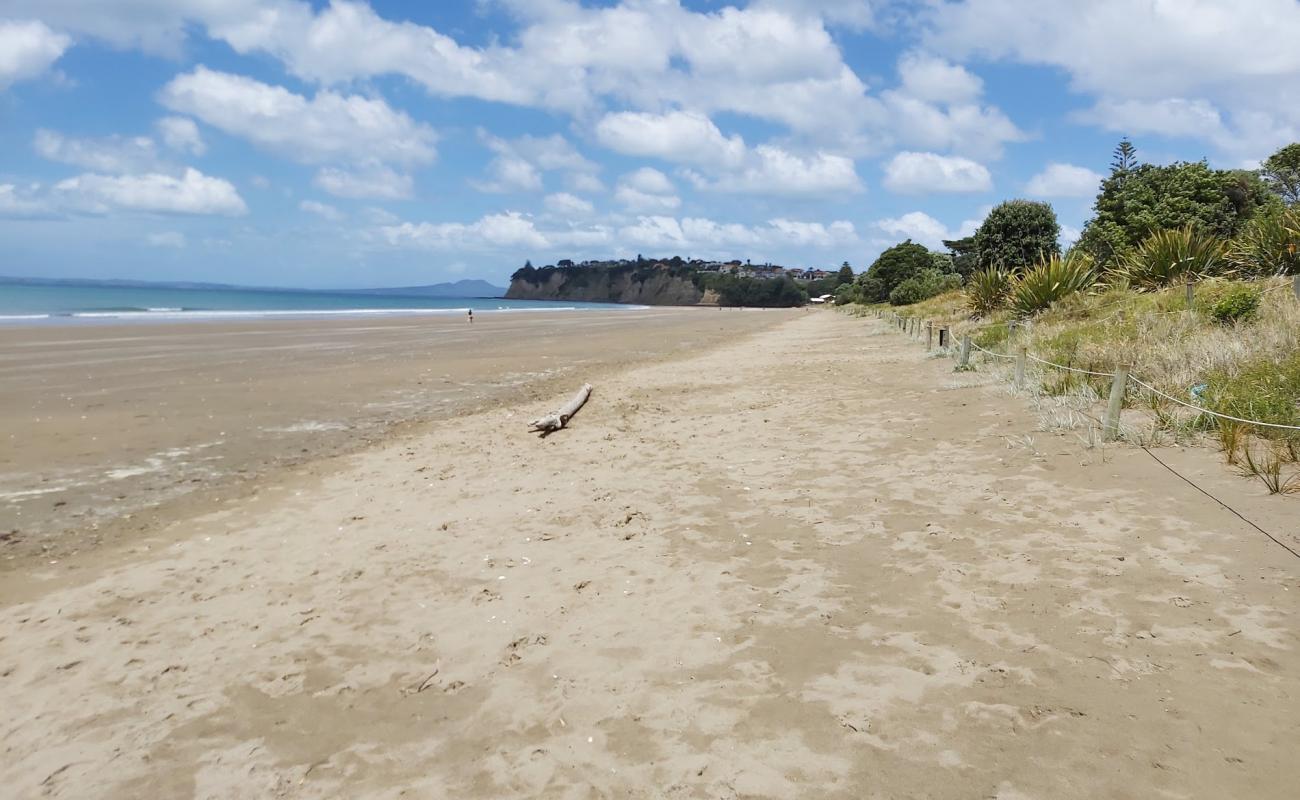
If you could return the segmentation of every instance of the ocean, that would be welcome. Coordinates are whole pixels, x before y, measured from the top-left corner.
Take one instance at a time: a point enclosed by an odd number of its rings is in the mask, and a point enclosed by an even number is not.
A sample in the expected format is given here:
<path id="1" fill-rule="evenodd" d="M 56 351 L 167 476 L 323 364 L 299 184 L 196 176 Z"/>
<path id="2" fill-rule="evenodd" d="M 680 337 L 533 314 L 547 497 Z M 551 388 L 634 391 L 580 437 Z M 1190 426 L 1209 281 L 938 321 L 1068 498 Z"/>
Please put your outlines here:
<path id="1" fill-rule="evenodd" d="M 309 318 L 327 316 L 351 316 L 355 317 L 465 314 L 468 308 L 477 313 L 537 311 L 574 311 L 590 309 L 630 309 L 634 306 L 593 303 L 510 300 L 498 298 L 444 298 L 391 294 L 233 288 L 188 288 L 0 283 L 0 326 L 86 323 L 252 319 L 259 318 Z"/>

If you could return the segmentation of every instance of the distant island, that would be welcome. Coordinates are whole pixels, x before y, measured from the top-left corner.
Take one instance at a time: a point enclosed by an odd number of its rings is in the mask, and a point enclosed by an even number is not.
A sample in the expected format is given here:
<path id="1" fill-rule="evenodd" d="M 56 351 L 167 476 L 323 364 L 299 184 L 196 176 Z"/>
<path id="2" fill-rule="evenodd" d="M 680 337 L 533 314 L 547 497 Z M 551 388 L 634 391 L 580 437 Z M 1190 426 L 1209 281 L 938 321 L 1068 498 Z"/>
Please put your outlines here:
<path id="1" fill-rule="evenodd" d="M 186 290 L 220 290 L 274 292 L 318 292 L 324 294 L 365 295 L 446 298 L 496 299 L 505 295 L 506 289 L 478 279 L 466 279 L 429 285 L 382 288 L 340 289 L 306 289 L 287 287 L 267 287 L 205 282 L 163 281 L 149 281 L 114 279 L 72 279 L 0 276 L 0 285 L 27 285 L 104 288 L 132 288 Z"/>
<path id="2" fill-rule="evenodd" d="M 552 300 L 659 305 L 710 305 L 766 307 L 788 307 L 804 305 L 812 297 L 830 295 L 843 283 L 853 281 L 853 273 L 847 262 L 835 270 L 789 267 L 767 263 L 758 265 L 738 260 L 710 261 L 679 257 L 652 259 L 638 255 L 635 259 L 592 260 L 577 262 L 567 259 L 538 268 L 529 262 L 513 274 L 505 298 L 527 300 Z"/>

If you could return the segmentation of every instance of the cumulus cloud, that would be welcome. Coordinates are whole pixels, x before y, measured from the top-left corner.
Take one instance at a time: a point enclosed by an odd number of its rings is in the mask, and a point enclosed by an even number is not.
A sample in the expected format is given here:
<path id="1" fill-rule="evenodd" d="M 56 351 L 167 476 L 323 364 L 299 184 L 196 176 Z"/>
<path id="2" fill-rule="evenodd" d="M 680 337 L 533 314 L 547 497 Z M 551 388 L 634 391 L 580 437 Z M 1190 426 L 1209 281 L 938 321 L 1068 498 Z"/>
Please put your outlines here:
<path id="1" fill-rule="evenodd" d="M 247 207 L 233 185 L 224 179 L 207 176 L 193 168 L 187 168 L 180 177 L 157 173 L 129 175 L 108 175 L 88 173 L 61 181 L 54 186 L 54 193 L 69 207 L 93 213 L 107 213 L 119 210 L 182 214 L 199 214 L 237 216 L 247 213 Z"/>
<path id="2" fill-rule="evenodd" d="M 905 152 L 897 153 L 885 166 L 884 185 L 892 191 L 901 193 L 958 192 L 982 192 L 992 190 L 991 174 L 985 166 L 966 158 L 925 152 Z"/>
<path id="3" fill-rule="evenodd" d="M 324 89 L 310 98 L 250 78 L 200 67 L 174 78 L 160 91 L 159 101 L 172 111 L 187 114 L 227 133 L 247 139 L 258 146 L 304 163 L 369 160 L 408 166 L 428 164 L 435 159 L 435 135 L 432 129 L 388 105 L 383 99 L 341 94 Z"/>
<path id="4" fill-rule="evenodd" d="M 862 192 L 863 188 L 852 158 L 820 152 L 809 156 L 801 156 L 772 145 L 759 145 L 746 159 L 745 164 L 735 171 L 721 173 L 717 178 L 710 178 L 693 171 L 686 173 L 696 188 L 708 191 L 737 192 L 778 195 L 827 195 Z"/>
<path id="5" fill-rule="evenodd" d="M 1096 0 L 1084 4 L 1068 0 L 961 0 L 936 6 L 926 13 L 927 40 L 931 49 L 958 57 L 983 58 L 1059 68 L 1069 75 L 1073 90 L 1098 97 L 1087 117 L 1111 130 L 1194 137 L 1214 144 L 1232 157 L 1261 157 L 1280 144 L 1300 138 L 1300 50 L 1293 45 L 1300 36 L 1300 5 L 1292 0 L 1258 0 L 1133 3 L 1126 0 Z"/>
<path id="6" fill-rule="evenodd" d="M 726 137 L 708 117 L 702 114 L 682 111 L 675 111 L 664 114 L 622 112 L 605 115 L 595 126 L 596 139 L 607 148 L 623 154 L 659 158 L 671 162 L 725 167 L 739 166 L 745 157 L 746 147 L 740 136 Z"/>
<path id="7" fill-rule="evenodd" d="M 33 20 L 25 21 L 0 21 L 0 91 L 19 81 L 34 78 L 46 72 L 54 62 L 58 60 L 71 44 L 70 37 L 52 30 L 42 22 Z"/>
<path id="8" fill-rule="evenodd" d="M 517 212 L 486 215 L 474 223 L 418 223 L 404 222 L 396 225 L 382 226 L 379 230 L 380 237 L 390 245 L 436 250 L 459 250 L 506 249 L 539 250 L 549 246 L 548 239 L 538 231 L 532 220 Z"/>
<path id="9" fill-rule="evenodd" d="M 1058 197 L 1091 197 L 1095 195 L 1103 178 L 1101 174 L 1086 168 L 1066 163 L 1048 163 L 1044 170 L 1031 178 L 1024 189 L 1029 196 L 1053 198 Z"/>
<path id="10" fill-rule="evenodd" d="M 553 252 L 563 248 L 607 248 L 613 245 L 638 247 L 704 255 L 734 254 L 736 250 L 767 251 L 789 247 L 825 249 L 854 245 L 859 241 L 853 224 L 845 220 L 828 223 L 800 221 L 778 218 L 759 225 L 720 222 L 700 217 L 679 218 L 663 215 L 645 215 L 616 229 L 603 225 L 541 229 L 528 217 L 516 212 L 487 215 L 472 223 L 404 223 L 381 226 L 372 233 L 377 241 L 392 247 L 437 250 L 465 250 L 525 253 Z"/>
<path id="11" fill-rule="evenodd" d="M 206 150 L 206 146 L 194 121 L 185 117 L 168 116 L 158 120 L 155 125 L 164 144 L 172 150 L 197 156 L 203 155 Z"/>
<path id="12" fill-rule="evenodd" d="M 973 234 L 980 224 L 980 220 L 966 220 L 956 229 L 950 229 L 938 220 L 923 212 L 915 211 L 893 218 L 888 218 L 877 221 L 874 225 L 880 231 L 898 239 L 910 239 L 932 249 L 942 249 L 944 240 L 954 240 Z"/>
<path id="13" fill-rule="evenodd" d="M 327 221 L 334 222 L 340 222 L 346 217 L 339 209 L 331 205 L 311 200 L 305 200 L 299 203 L 299 209 L 305 212 L 318 216 Z"/>
<path id="14" fill-rule="evenodd" d="M 898 66 L 901 82 L 901 89 L 905 94 L 923 101 L 938 103 L 967 103 L 976 101 L 983 94 L 983 82 L 964 68 L 939 57 L 919 52 L 912 52 L 904 55 L 900 60 Z"/>
<path id="15" fill-rule="evenodd" d="M 571 184 L 590 187 L 593 181 L 599 183 L 595 176 L 600 167 L 579 153 L 568 140 L 558 134 L 542 137 L 527 135 L 508 140 L 491 134 L 481 128 L 478 133 L 480 139 L 495 155 L 487 168 L 489 179 L 472 183 L 482 191 L 495 192 L 538 191 L 543 187 L 543 171 L 562 171 L 567 173 Z"/>
<path id="16" fill-rule="evenodd" d="M 356 199 L 366 198 L 377 199 L 405 199 L 412 196 L 414 188 L 413 178 L 409 174 L 400 173 L 385 165 L 370 162 L 354 168 L 323 167 L 315 174 L 313 185 L 337 197 Z"/>
<path id="17" fill-rule="evenodd" d="M 151 138 L 142 136 L 132 137 L 113 136 L 98 138 L 85 138 L 69 137 L 52 130 L 38 129 L 33 140 L 33 148 L 44 159 L 100 172 L 120 173 L 147 170 L 157 167 L 159 160 L 155 144 Z"/>
<path id="18" fill-rule="evenodd" d="M 28 218 L 44 216 L 50 212 L 47 203 L 37 196 L 39 186 L 22 188 L 10 183 L 0 184 L 0 218 Z"/>
<path id="19" fill-rule="evenodd" d="M 587 217 L 594 213 L 594 205 L 590 202 L 573 194 L 561 192 L 552 194 L 545 197 L 544 204 L 547 210 L 554 214 L 562 217 L 575 218 Z"/>
<path id="20" fill-rule="evenodd" d="M 681 200 L 675 193 L 675 187 L 665 174 L 650 167 L 644 167 L 621 177 L 615 192 L 615 199 L 629 210 L 639 212 L 663 212 L 672 211 L 681 206 Z"/>

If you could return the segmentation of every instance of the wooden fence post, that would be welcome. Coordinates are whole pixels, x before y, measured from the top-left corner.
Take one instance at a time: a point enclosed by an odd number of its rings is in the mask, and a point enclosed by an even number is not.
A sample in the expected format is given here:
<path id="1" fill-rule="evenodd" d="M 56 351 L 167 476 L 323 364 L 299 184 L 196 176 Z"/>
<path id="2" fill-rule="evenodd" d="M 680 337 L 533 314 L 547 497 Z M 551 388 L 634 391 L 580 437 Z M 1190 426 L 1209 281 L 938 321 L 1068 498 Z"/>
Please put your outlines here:
<path id="1" fill-rule="evenodd" d="M 1186 294 L 1186 306 L 1188 310 L 1192 310 L 1194 303 L 1194 283 L 1190 272 L 1187 278 L 1185 290 Z"/>
<path id="2" fill-rule="evenodd" d="M 927 338 L 926 348 L 928 352 L 933 349 L 934 325 L 932 322 L 927 322 L 926 326 Z"/>
<path id="3" fill-rule="evenodd" d="M 1015 377 L 1014 381 L 1016 389 L 1023 389 L 1025 385 L 1025 373 L 1027 361 L 1027 347 L 1022 346 L 1019 350 L 1016 361 L 1015 368 Z"/>
<path id="4" fill-rule="evenodd" d="M 1300 300 L 1300 275 L 1298 275 L 1293 278 L 1293 290 L 1296 297 Z"/>
<path id="5" fill-rule="evenodd" d="M 1118 437 L 1120 415 L 1127 385 L 1129 373 L 1126 367 L 1121 366 L 1116 369 L 1113 378 L 1108 405 L 1103 423 L 1103 441 L 1113 441 Z"/>
<path id="6" fill-rule="evenodd" d="M 963 336 L 958 367 L 963 369 L 968 368 L 972 342 L 970 334 L 966 334 Z"/>
<path id="7" fill-rule="evenodd" d="M 939 327 L 939 344 L 940 348 L 948 346 L 950 339 L 950 330 L 946 327 Z"/>

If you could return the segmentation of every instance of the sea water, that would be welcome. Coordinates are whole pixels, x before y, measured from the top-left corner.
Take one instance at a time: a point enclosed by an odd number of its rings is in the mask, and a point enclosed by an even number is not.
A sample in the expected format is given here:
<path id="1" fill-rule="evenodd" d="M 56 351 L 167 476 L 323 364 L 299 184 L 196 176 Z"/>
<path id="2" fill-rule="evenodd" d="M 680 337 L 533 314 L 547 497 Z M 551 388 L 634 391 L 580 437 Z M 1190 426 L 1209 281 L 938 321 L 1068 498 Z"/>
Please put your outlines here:
<path id="1" fill-rule="evenodd" d="M 100 322 L 171 321 L 281 317 L 443 315 L 474 313 L 639 308 L 634 306 L 592 303 L 519 300 L 496 298 L 444 298 L 374 292 L 355 293 L 326 291 L 216 287 L 210 288 L 169 288 L 153 287 L 0 283 L 0 325 L 62 324 Z"/>

